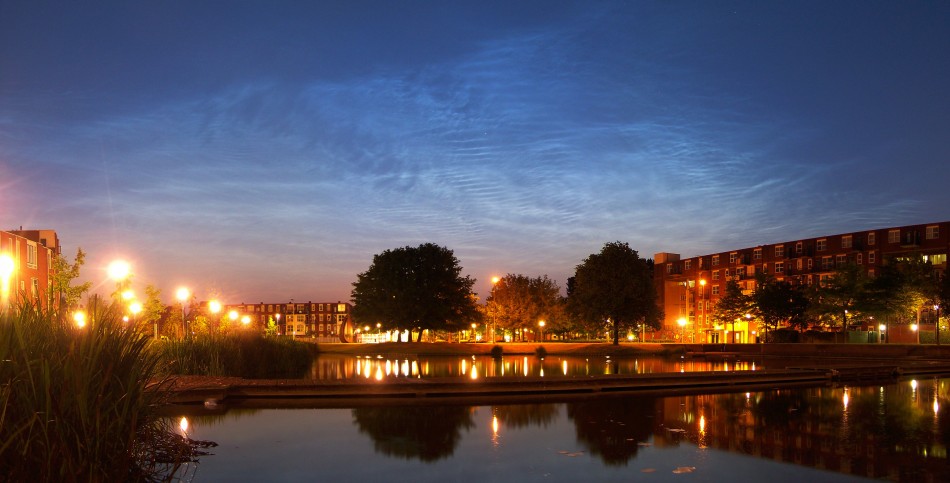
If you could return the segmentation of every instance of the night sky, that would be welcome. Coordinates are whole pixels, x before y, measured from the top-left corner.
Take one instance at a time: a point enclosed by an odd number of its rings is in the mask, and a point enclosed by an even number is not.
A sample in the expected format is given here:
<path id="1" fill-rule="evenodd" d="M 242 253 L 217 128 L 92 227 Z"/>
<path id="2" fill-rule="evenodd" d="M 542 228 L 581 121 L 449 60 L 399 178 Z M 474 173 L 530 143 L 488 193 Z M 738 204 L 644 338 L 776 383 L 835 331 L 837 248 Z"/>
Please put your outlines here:
<path id="1" fill-rule="evenodd" d="M 667 1 L 647 2 L 485 1 L 265 1 L 39 2 L 0 0 L 0 229 L 55 228 L 70 260 L 79 246 L 89 254 L 84 276 L 108 294 L 104 265 L 116 257 L 131 261 L 137 286 L 153 283 L 170 303 L 176 286 L 189 285 L 201 300 L 217 293 L 226 302 L 348 301 L 354 280 L 382 250 L 431 242 L 453 249 L 465 273 L 477 279 L 476 290 L 484 299 L 494 274 L 549 275 L 563 287 L 577 264 L 610 241 L 626 241 L 645 258 L 664 251 L 688 256 L 813 236 L 950 219 L 950 1 Z"/>

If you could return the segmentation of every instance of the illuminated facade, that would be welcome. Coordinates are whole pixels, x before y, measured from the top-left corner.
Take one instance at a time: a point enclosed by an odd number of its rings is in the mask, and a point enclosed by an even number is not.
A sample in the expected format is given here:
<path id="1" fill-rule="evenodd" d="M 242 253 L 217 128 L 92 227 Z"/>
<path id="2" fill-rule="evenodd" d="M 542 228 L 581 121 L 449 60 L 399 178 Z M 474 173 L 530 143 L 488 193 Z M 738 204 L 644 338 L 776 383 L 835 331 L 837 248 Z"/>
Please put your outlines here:
<path id="1" fill-rule="evenodd" d="M 326 303 L 315 303 L 311 302 L 301 303 L 288 302 L 284 303 L 233 304 L 225 306 L 224 312 L 236 311 L 241 316 L 247 315 L 256 326 L 267 327 L 269 321 L 273 321 L 280 335 L 316 338 L 325 341 L 333 340 L 342 341 L 352 333 L 352 328 L 350 323 L 350 315 L 352 311 L 352 305 L 344 302 Z"/>
<path id="2" fill-rule="evenodd" d="M 874 277 L 887 260 L 896 257 L 919 254 L 932 263 L 936 272 L 942 276 L 947 266 L 947 256 L 950 251 L 950 221 L 861 231 L 787 241 L 686 258 L 674 253 L 659 253 L 654 256 L 654 280 L 660 305 L 664 313 L 663 325 L 658 337 L 671 340 L 700 343 L 755 342 L 758 334 L 756 320 L 750 319 L 723 326 L 714 325 L 711 317 L 720 298 L 725 294 L 727 281 L 735 280 L 746 295 L 755 290 L 755 274 L 767 274 L 797 284 L 813 285 L 831 277 L 836 269 L 851 263 L 866 269 L 869 276 Z"/>
<path id="3" fill-rule="evenodd" d="M 47 307 L 50 301 L 50 288 L 53 270 L 53 262 L 60 253 L 60 246 L 57 234 L 52 230 L 21 230 L 0 231 L 0 303 L 0 307 L 5 307 L 9 304 L 15 305 L 27 303 Z"/>

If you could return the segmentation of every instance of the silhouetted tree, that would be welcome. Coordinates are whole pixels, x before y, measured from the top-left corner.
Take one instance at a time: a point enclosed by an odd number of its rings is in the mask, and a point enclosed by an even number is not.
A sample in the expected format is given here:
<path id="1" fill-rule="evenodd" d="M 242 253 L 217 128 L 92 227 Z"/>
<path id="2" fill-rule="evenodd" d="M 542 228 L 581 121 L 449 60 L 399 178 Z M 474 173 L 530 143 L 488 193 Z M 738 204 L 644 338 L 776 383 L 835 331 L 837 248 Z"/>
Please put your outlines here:
<path id="1" fill-rule="evenodd" d="M 768 276 L 761 275 L 757 277 L 756 288 L 751 297 L 755 307 L 755 313 L 762 319 L 767 330 L 776 328 L 783 323 L 800 330 L 804 329 L 807 324 L 806 313 L 808 306 L 808 301 L 803 291 L 798 287 L 786 281 L 780 281 Z"/>
<path id="2" fill-rule="evenodd" d="M 352 409 L 353 419 L 361 433 L 368 434 L 373 441 L 375 450 L 386 455 L 431 462 L 451 456 L 461 438 L 461 430 L 474 427 L 470 408 L 462 406 L 400 406 L 395 407 L 369 407 Z"/>
<path id="3" fill-rule="evenodd" d="M 619 344 L 619 334 L 621 330 L 642 323 L 655 328 L 660 328 L 661 312 L 656 301 L 657 294 L 653 284 L 653 275 L 649 263 L 643 259 L 626 243 L 618 242 L 606 243 L 600 253 L 592 254 L 576 267 L 573 292 L 568 301 L 570 309 L 579 317 L 594 321 L 609 321 L 614 345 Z"/>
<path id="4" fill-rule="evenodd" d="M 609 398 L 593 399 L 582 402 L 567 404 L 567 415 L 574 421 L 577 440 L 588 448 L 592 455 L 599 456 L 604 463 L 612 466 L 625 465 L 636 456 L 640 448 L 640 444 L 648 441 L 653 432 L 655 404 L 654 398 Z"/>
<path id="5" fill-rule="evenodd" d="M 479 319 L 476 301 L 472 290 L 475 280 L 466 276 L 462 278 L 459 263 L 451 250 L 431 243 L 416 246 L 387 250 L 374 256 L 373 262 L 367 271 L 359 274 L 351 294 L 354 306 L 352 316 L 358 324 L 381 324 L 383 330 L 419 330 L 419 340 L 423 331 L 428 329 L 453 330 L 467 326 L 471 321 Z"/>

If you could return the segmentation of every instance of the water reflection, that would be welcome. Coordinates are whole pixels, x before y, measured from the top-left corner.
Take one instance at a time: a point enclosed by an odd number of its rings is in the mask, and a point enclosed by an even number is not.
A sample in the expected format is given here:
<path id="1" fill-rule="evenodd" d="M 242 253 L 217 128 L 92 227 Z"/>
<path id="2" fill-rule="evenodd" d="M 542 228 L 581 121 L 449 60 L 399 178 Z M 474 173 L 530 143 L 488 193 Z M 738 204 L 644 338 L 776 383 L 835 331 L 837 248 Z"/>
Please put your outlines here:
<path id="1" fill-rule="evenodd" d="M 312 364 L 309 378 L 316 380 L 333 380 L 363 378 L 380 380 L 404 378 L 456 377 L 473 379 L 503 377 L 558 377 L 671 372 L 760 370 L 764 368 L 754 360 L 744 361 L 710 361 L 701 359 L 652 357 L 632 358 L 549 356 L 542 358 L 534 356 L 507 356 L 496 359 L 488 356 L 444 357 L 426 357 L 400 358 L 377 356 L 354 357 L 354 356 L 330 355 L 319 355 Z"/>
<path id="2" fill-rule="evenodd" d="M 320 409 L 283 411 L 283 420 L 319 418 L 301 438 L 285 434 L 268 439 L 286 439 L 289 445 L 316 444 L 323 441 L 332 448 L 305 449 L 322 454 L 344 448 L 324 464 L 351 462 L 362 471 L 347 467 L 336 472 L 357 479 L 383 475 L 364 473 L 387 467 L 389 459 L 419 463 L 433 480 L 455 474 L 458 464 L 471 465 L 471 476 L 495 477 L 492 468 L 507 468 L 510 473 L 501 480 L 521 481 L 526 474 L 540 469 L 551 474 L 568 474 L 583 465 L 583 477 L 612 479 L 660 469 L 706 473 L 707 482 L 742 474 L 777 474 L 775 481 L 817 480 L 807 467 L 849 475 L 897 481 L 950 481 L 947 447 L 950 440 L 946 380 L 907 380 L 887 386 L 826 387 L 743 393 L 668 397 L 604 397 L 568 403 L 545 403 L 472 407 L 435 405 L 357 408 L 341 411 Z M 243 411 L 238 418 L 189 416 L 189 433 L 199 438 L 216 440 L 227 448 L 227 439 L 238 437 L 233 433 L 248 432 L 256 437 L 269 430 L 280 415 L 262 411 L 265 423 L 257 423 L 257 416 Z M 229 457 L 219 447 L 217 455 L 203 458 L 202 464 L 216 465 Z M 372 450 L 362 451 L 360 441 L 371 442 Z M 326 436 L 318 433 L 323 427 L 334 427 Z M 270 447 L 258 447 L 265 459 Z M 561 369 L 564 361 L 556 361 L 554 367 Z M 526 467 L 524 461 L 538 462 Z"/>

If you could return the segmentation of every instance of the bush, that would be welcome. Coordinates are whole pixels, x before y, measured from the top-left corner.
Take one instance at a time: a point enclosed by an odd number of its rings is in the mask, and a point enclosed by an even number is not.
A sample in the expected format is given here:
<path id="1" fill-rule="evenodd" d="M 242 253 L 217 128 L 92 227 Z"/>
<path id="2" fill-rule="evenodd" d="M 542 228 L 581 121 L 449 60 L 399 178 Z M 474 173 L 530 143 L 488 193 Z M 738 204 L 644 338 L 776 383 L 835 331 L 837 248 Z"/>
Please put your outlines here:
<path id="1" fill-rule="evenodd" d="M 166 479 L 171 476 L 183 461 L 190 461 L 195 454 L 187 441 L 173 433 L 167 422 L 156 413 L 163 400 L 163 383 L 159 380 L 158 359 L 149 350 L 149 336 L 125 327 L 115 312 L 92 310 L 86 326 L 81 328 L 63 314 L 46 312 L 37 307 L 19 307 L 0 317 L 0 455 L 0 472 L 7 481 L 129 481 Z"/>
<path id="2" fill-rule="evenodd" d="M 769 342 L 780 343 L 796 343 L 800 342 L 800 334 L 797 330 L 791 329 L 784 328 L 780 329 L 771 330 L 768 335 L 769 339 Z"/>
<path id="3" fill-rule="evenodd" d="M 544 346 L 539 345 L 535 350 L 535 355 L 540 358 L 543 358 L 547 356 L 547 352 Z"/>
<path id="4" fill-rule="evenodd" d="M 496 359 L 500 359 L 502 356 L 503 352 L 503 348 L 499 345 L 494 345 L 491 349 L 490 353 L 492 358 Z"/>
<path id="5" fill-rule="evenodd" d="M 202 337 L 181 341 L 170 341 L 162 343 L 159 347 L 161 358 L 170 373 L 184 375 L 227 376 L 250 378 L 298 378 L 304 376 L 311 366 L 316 346 L 287 339 L 263 337 L 258 334 L 240 334 L 226 336 Z"/>

